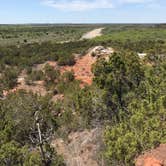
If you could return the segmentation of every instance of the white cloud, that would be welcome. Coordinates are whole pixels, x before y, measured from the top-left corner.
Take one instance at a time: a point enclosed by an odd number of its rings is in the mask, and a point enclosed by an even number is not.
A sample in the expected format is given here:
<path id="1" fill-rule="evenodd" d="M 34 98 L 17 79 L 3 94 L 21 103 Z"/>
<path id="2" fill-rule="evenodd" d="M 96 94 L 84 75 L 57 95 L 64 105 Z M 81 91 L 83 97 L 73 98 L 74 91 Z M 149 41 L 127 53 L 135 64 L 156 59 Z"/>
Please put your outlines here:
<path id="1" fill-rule="evenodd" d="M 44 4 L 51 7 L 62 10 L 73 11 L 82 11 L 96 9 L 109 8 L 113 8 L 113 3 L 112 5 L 111 0 L 94 0 L 90 1 L 86 0 L 44 0 L 43 3 Z"/>
<path id="2" fill-rule="evenodd" d="M 120 2 L 125 3 L 144 3 L 148 0 L 120 0 Z"/>
<path id="3" fill-rule="evenodd" d="M 149 3 L 157 0 L 118 0 L 122 3 L 138 3 L 136 4 L 143 3 Z"/>
<path id="4" fill-rule="evenodd" d="M 154 2 L 155 2 L 156 5 L 156 2 L 160 0 L 42 0 L 42 4 L 52 7 L 59 10 L 70 11 L 83 11 L 97 9 L 107 9 L 112 8 L 119 5 L 128 4 L 144 4 L 148 6 Z"/>

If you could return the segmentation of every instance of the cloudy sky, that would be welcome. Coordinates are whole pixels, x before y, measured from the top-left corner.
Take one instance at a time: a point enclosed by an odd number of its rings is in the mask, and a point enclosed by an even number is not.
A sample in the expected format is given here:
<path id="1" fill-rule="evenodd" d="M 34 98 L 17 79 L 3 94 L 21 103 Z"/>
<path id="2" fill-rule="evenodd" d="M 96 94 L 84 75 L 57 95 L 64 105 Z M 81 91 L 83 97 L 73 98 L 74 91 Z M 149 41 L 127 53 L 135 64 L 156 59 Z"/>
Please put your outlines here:
<path id="1" fill-rule="evenodd" d="M 0 0 L 0 24 L 5 24 L 12 23 L 10 24 L 19 23 L 166 23 L 166 0 Z"/>

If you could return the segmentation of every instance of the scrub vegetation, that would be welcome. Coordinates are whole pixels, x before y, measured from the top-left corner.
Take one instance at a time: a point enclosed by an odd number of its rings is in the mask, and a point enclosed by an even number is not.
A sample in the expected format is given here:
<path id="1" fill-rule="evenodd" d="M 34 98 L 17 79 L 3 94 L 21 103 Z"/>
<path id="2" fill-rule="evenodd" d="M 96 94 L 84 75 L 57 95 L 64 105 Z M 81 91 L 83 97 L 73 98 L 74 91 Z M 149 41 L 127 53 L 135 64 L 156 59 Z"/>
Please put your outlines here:
<path id="1" fill-rule="evenodd" d="M 145 151 L 157 147 L 162 143 L 166 143 L 166 39 L 166 34 L 165 25 L 104 25 L 103 36 L 88 40 L 78 40 L 83 33 L 88 30 L 94 29 L 97 25 L 62 26 L 38 26 L 1 26 L 0 53 L 0 160 L 0 165 L 5 166 L 62 166 L 66 164 L 64 160 L 51 145 L 51 141 L 57 136 L 65 138 L 72 132 L 101 127 L 103 130 L 103 146 L 99 155 L 104 156 L 104 161 L 105 165 L 120 166 L 130 166 L 134 165 L 136 157 Z M 116 51 L 107 58 L 109 59 L 99 58 L 92 68 L 93 75 L 93 83 L 88 86 L 80 87 L 80 81 L 76 80 L 73 72 L 60 72 L 61 67 L 70 66 L 74 66 L 76 59 L 76 55 L 83 56 L 87 54 L 87 50 L 97 45 L 101 45 L 105 47 L 111 47 Z M 43 81 L 45 86 L 49 93 L 43 96 L 21 90 L 4 96 L 4 90 L 8 91 L 16 86 L 18 77 L 22 72 L 26 70 L 27 78 L 26 82 Z M 35 70 L 36 65 L 44 63 L 48 61 L 56 62 L 57 66 L 53 67 L 47 64 L 43 69 Z M 60 99 L 54 101 L 52 97 L 62 95 Z M 139 57 L 137 53 L 146 53 L 145 57 Z M 71 42 L 65 43 L 58 43 L 65 40 L 71 40 Z M 22 42 L 25 38 L 27 41 Z M 57 34 L 55 38 L 53 36 Z"/>

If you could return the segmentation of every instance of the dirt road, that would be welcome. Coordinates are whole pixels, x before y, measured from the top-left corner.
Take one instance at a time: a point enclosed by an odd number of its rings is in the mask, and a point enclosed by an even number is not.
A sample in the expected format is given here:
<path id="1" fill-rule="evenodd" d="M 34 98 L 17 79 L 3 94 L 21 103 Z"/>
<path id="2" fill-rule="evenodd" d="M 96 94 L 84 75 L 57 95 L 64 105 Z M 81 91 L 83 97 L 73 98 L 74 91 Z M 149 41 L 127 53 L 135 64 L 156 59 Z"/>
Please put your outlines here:
<path id="1" fill-rule="evenodd" d="M 87 32 L 87 33 L 83 35 L 81 39 L 90 39 L 94 38 L 98 36 L 101 36 L 102 34 L 102 30 L 105 28 L 98 28 L 93 30 L 89 32 Z"/>

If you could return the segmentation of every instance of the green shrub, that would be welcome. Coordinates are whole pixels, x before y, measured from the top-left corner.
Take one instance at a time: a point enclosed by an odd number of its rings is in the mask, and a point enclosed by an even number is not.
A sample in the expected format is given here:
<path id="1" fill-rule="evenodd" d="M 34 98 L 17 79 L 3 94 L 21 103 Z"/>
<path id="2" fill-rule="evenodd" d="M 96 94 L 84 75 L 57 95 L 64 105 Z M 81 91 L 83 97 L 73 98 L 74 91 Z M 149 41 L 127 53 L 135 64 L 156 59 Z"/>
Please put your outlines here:
<path id="1" fill-rule="evenodd" d="M 44 67 L 45 80 L 46 79 L 48 81 L 54 82 L 55 80 L 59 78 L 60 74 L 60 71 L 57 69 L 56 69 L 48 64 Z"/>
<path id="2" fill-rule="evenodd" d="M 53 134 L 57 127 L 56 116 L 53 116 L 54 108 L 54 104 L 50 100 L 49 96 L 42 97 L 35 95 L 31 93 L 25 93 L 24 91 L 20 91 L 13 94 L 8 95 L 4 100 L 0 101 L 0 117 L 4 120 L 0 122 L 0 165 L 4 166 L 8 165 L 15 166 L 19 166 L 23 165 L 27 166 L 31 165 L 42 166 L 64 166 L 62 157 L 57 155 L 54 149 L 50 145 L 50 140 Z M 39 132 L 43 136 L 39 140 Z M 40 132 L 38 131 L 40 127 Z"/>
<path id="3" fill-rule="evenodd" d="M 32 81 L 39 81 L 44 79 L 44 74 L 40 69 L 39 71 L 33 70 L 29 75 L 27 79 L 31 80 Z"/>
<path id="4" fill-rule="evenodd" d="M 52 89 L 50 90 L 54 90 L 56 85 L 57 85 L 57 84 L 59 80 L 60 75 L 60 71 L 57 69 L 56 69 L 53 67 L 47 64 L 44 69 L 44 77 L 45 77 L 44 79 L 46 88 L 49 90 Z"/>
<path id="5" fill-rule="evenodd" d="M 74 81 L 75 78 L 74 73 L 73 71 L 66 71 L 68 72 L 64 72 L 61 78 L 64 82 L 70 82 Z"/>
<path id="6" fill-rule="evenodd" d="M 135 159 L 136 156 L 149 149 L 154 148 L 160 144 L 161 143 L 166 143 L 165 129 L 166 123 L 165 121 L 161 121 L 162 117 L 166 116 L 166 109 L 163 104 L 164 103 L 166 98 L 161 97 L 161 98 L 156 101 L 155 103 L 151 103 L 138 101 L 134 101 L 134 102 L 130 104 L 129 109 L 130 115 L 123 117 L 121 121 L 113 126 L 109 126 L 106 128 L 105 135 L 106 150 L 105 154 L 109 164 L 118 165 L 134 165 Z"/>
<path id="7" fill-rule="evenodd" d="M 11 89 L 17 85 L 17 79 L 19 72 L 20 71 L 16 68 L 6 68 L 2 73 L 1 77 L 0 78 L 0 83 L 2 88 L 3 86 L 3 89 Z"/>
<path id="8" fill-rule="evenodd" d="M 62 66 L 67 65 L 71 66 L 75 64 L 75 57 L 73 55 L 69 55 L 67 56 L 63 56 L 58 59 L 58 64 Z"/>

